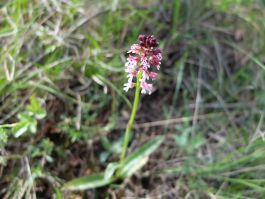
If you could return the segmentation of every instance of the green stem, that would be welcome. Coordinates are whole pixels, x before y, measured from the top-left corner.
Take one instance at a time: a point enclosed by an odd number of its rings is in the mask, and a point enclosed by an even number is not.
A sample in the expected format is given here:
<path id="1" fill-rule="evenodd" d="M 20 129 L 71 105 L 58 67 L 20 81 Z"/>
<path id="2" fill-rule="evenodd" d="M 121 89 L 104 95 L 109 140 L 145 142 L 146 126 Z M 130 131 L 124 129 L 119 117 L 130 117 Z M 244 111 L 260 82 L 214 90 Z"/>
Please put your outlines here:
<path id="1" fill-rule="evenodd" d="M 137 80 L 135 94 L 134 101 L 131 114 L 130 119 L 127 125 L 124 139 L 122 151 L 120 158 L 120 164 L 123 164 L 126 154 L 130 137 L 131 131 L 135 118 L 138 106 L 140 94 L 140 81 L 142 73 L 137 76 Z"/>

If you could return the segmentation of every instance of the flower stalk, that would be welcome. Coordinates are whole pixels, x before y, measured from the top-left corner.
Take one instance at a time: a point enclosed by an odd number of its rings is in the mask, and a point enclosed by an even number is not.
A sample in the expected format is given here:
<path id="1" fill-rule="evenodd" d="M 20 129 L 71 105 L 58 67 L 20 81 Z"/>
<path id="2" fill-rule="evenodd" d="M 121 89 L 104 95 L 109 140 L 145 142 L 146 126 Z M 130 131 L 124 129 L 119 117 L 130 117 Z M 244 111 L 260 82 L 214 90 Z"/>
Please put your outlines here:
<path id="1" fill-rule="evenodd" d="M 131 136 L 131 132 L 132 128 L 135 118 L 139 102 L 140 94 L 140 82 L 142 74 L 141 73 L 137 75 L 136 89 L 135 92 L 134 101 L 130 118 L 126 128 L 126 130 L 123 145 L 122 151 L 120 159 L 120 163 L 123 165 L 126 154 L 129 142 Z"/>

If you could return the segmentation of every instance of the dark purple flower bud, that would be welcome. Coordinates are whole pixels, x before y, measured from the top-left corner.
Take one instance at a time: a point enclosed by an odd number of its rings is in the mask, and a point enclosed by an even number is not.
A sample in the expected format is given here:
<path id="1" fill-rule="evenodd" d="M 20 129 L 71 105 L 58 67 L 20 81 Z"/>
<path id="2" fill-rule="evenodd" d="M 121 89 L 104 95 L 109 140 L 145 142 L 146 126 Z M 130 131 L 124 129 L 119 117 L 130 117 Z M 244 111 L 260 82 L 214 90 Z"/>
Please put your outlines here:
<path id="1" fill-rule="evenodd" d="M 158 45 L 157 40 L 155 38 L 151 38 L 149 41 L 149 46 L 152 47 L 157 47 Z"/>
<path id="2" fill-rule="evenodd" d="M 157 48 L 157 49 L 154 50 L 153 53 L 155 55 L 161 54 L 161 50 Z"/>
<path id="3" fill-rule="evenodd" d="M 140 44 L 143 48 L 144 47 L 146 46 L 144 42 L 140 42 Z"/>
<path id="4" fill-rule="evenodd" d="M 145 43 L 146 39 L 146 36 L 144 35 L 139 35 L 138 40 L 141 42 Z"/>
<path id="5" fill-rule="evenodd" d="M 146 47 L 149 47 L 147 48 L 151 47 L 150 44 L 150 39 L 147 39 L 146 43 Z"/>
<path id="6" fill-rule="evenodd" d="M 139 41 L 139 45 L 146 48 L 154 48 L 158 47 L 158 43 L 156 39 L 153 35 L 139 35 L 138 39 Z"/>

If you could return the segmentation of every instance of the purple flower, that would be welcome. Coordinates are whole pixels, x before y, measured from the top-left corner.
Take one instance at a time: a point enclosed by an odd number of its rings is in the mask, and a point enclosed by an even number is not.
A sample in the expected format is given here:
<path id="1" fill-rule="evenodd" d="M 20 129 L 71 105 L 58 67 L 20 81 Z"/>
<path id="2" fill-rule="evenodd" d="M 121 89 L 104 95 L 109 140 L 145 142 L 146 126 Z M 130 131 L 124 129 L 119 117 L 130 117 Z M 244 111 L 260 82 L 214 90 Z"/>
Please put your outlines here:
<path id="1" fill-rule="evenodd" d="M 153 86 L 151 81 L 156 79 L 158 74 L 153 70 L 159 70 L 160 68 L 162 57 L 161 51 L 158 47 L 157 49 L 158 43 L 154 36 L 139 35 L 138 39 L 140 43 L 136 44 L 133 44 L 128 52 L 130 53 L 125 66 L 126 67 L 125 72 L 129 74 L 127 75 L 128 79 L 128 82 L 124 84 L 124 89 L 126 92 L 131 88 L 135 87 L 135 82 L 134 82 L 137 77 L 140 78 L 140 85 L 142 94 L 147 94 L 145 93 L 152 94 Z"/>

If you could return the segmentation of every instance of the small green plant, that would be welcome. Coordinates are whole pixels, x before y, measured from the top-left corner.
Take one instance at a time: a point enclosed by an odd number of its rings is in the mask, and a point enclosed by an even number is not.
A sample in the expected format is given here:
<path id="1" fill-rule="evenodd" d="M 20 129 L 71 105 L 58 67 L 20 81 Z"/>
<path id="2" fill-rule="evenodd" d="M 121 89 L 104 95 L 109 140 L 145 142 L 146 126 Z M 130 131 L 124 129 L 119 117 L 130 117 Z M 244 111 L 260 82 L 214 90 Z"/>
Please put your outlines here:
<path id="1" fill-rule="evenodd" d="M 54 143 L 52 142 L 47 138 L 43 139 L 37 146 L 32 147 L 31 151 L 31 155 L 33 158 L 36 157 L 42 157 L 48 162 L 53 162 L 53 157 L 52 159 L 51 154 L 54 148 Z"/>
<path id="2" fill-rule="evenodd" d="M 3 147 L 4 145 L 7 141 L 8 137 L 8 133 L 10 132 L 17 138 L 21 136 L 26 133 L 36 133 L 37 129 L 37 120 L 43 119 L 46 115 L 45 111 L 41 106 L 40 102 L 38 101 L 36 97 L 32 96 L 30 98 L 30 104 L 26 106 L 25 110 L 17 115 L 18 121 L 18 122 L 10 124 L 6 124 L 0 125 L 0 147 Z"/>
<path id="3" fill-rule="evenodd" d="M 101 144 L 105 150 L 106 151 L 101 152 L 100 155 L 100 161 L 102 162 L 106 162 L 107 158 L 112 154 L 114 154 L 119 155 L 121 152 L 122 151 L 123 137 L 122 137 L 115 141 L 111 142 L 107 137 L 103 137 L 102 139 L 101 137 Z"/>
<path id="4" fill-rule="evenodd" d="M 130 51 L 128 52 L 133 54 L 128 57 L 125 70 L 128 74 L 128 82 L 124 86 L 124 90 L 127 91 L 131 88 L 136 88 L 132 110 L 130 118 L 126 128 L 122 148 L 115 148 L 122 152 L 121 153 L 119 162 L 115 162 L 109 163 L 105 170 L 105 172 L 89 176 L 85 176 L 71 180 L 64 185 L 64 189 L 71 190 L 81 190 L 105 186 L 119 179 L 123 179 L 129 177 L 141 168 L 147 163 L 149 155 L 153 153 L 161 144 L 163 141 L 163 136 L 159 136 L 149 141 L 126 157 L 127 150 L 131 136 L 132 130 L 136 115 L 140 97 L 140 92 L 143 94 L 151 94 L 153 89 L 152 85 L 150 81 L 157 78 L 157 73 L 153 72 L 153 68 L 159 70 L 162 57 L 160 49 L 158 47 L 158 43 L 154 36 L 139 35 L 139 44 L 133 44 Z M 108 148 L 113 151 L 113 147 L 108 147 L 105 140 L 104 144 Z M 135 78 L 137 82 L 134 82 Z"/>
<path id="5" fill-rule="evenodd" d="M 188 155 L 193 155 L 200 146 L 204 144 L 205 141 L 204 140 L 203 136 L 199 134 L 197 134 L 193 136 L 191 134 L 191 128 L 184 128 L 186 129 L 177 126 L 176 129 L 181 130 L 182 133 L 179 135 L 174 135 L 174 138 L 177 145 L 182 151 Z"/>

